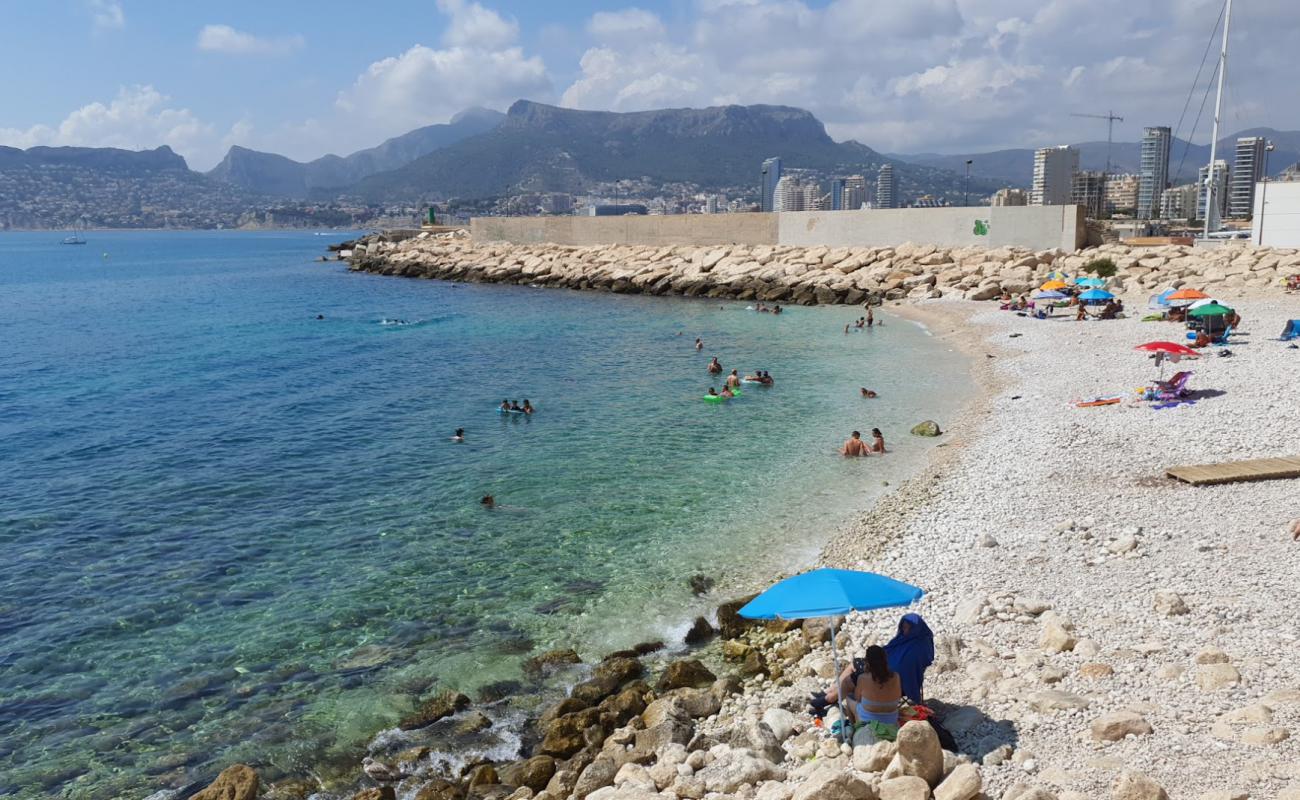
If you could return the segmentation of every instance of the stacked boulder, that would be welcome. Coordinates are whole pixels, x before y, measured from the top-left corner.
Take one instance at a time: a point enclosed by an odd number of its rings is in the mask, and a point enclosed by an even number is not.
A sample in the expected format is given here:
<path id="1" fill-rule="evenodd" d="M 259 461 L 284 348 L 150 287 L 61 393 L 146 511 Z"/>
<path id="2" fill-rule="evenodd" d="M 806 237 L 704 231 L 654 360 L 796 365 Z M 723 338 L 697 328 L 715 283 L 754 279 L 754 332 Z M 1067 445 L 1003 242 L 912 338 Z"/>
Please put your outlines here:
<path id="1" fill-rule="evenodd" d="M 397 241 L 378 233 L 339 251 L 354 270 L 399 276 L 474 282 L 522 284 L 636 294 L 697 296 L 794 304 L 859 304 L 870 301 L 948 297 L 981 300 L 1033 290 L 1055 269 L 1077 274 L 1093 259 L 1109 258 L 1118 269 L 1110 285 L 1120 291 L 1146 291 L 1187 284 L 1203 289 L 1262 289 L 1281 286 L 1287 278 L 1300 273 L 1300 251 L 1233 244 L 1210 250 L 1181 246 L 1134 247 L 1117 243 L 1074 253 L 1013 247 L 988 248 L 978 247 L 942 248 L 934 245 L 905 243 L 895 247 L 693 246 L 650 246 L 616 245 L 579 247 L 544 244 L 517 245 L 421 235 Z"/>

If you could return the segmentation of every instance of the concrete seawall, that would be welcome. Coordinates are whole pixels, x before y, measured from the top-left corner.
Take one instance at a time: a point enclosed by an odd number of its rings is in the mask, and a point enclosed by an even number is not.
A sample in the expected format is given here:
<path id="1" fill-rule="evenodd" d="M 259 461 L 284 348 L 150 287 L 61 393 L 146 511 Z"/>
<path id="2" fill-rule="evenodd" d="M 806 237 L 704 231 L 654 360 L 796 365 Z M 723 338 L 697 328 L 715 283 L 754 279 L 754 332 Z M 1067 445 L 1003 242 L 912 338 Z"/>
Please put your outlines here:
<path id="1" fill-rule="evenodd" d="M 471 236 L 477 242 L 503 242 L 513 244 L 551 244 L 573 246 L 610 245 L 666 246 L 671 245 L 715 246 L 722 245 L 829 247 L 894 247 L 909 242 L 924 242 L 947 248 L 973 246 L 992 248 L 1013 246 L 1037 250 L 1050 249 L 1073 251 L 1083 245 L 1086 231 L 1082 206 L 1061 206 L 933 208 L 694 215 L 601 217 L 484 217 L 471 220 Z"/>
<path id="2" fill-rule="evenodd" d="M 866 301 L 947 297 L 990 299 L 1004 292 L 1018 294 L 1036 289 L 1049 271 L 1061 269 L 1075 276 L 1092 258 L 1110 258 L 1118 270 L 1108 287 L 1118 293 L 1151 293 L 1170 286 L 1192 285 L 1210 292 L 1278 288 L 1288 276 L 1300 273 L 1300 252 L 1240 245 L 1221 248 L 1212 253 L 1183 246 L 1130 247 L 1118 243 L 1074 254 L 1056 249 L 949 247 L 905 243 L 896 247 L 811 247 L 731 244 L 699 247 L 686 245 L 642 246 L 606 245 L 578 247 L 549 244 L 482 243 L 455 236 L 429 236 L 395 242 L 378 235 L 362 241 L 345 254 L 352 270 L 388 275 L 472 282 L 505 283 L 638 294 L 698 296 L 797 304 L 857 304 Z"/>

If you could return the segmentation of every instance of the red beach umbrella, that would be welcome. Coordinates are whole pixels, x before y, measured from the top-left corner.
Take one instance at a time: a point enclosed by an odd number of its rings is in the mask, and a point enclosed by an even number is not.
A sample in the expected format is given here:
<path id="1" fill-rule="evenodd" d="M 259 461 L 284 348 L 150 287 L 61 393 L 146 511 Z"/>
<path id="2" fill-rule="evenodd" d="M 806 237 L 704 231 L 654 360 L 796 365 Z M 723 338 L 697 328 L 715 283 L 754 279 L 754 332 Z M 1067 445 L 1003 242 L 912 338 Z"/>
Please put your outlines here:
<path id="1" fill-rule="evenodd" d="M 1135 349 L 1141 351 L 1157 353 L 1164 353 L 1168 355 L 1176 355 L 1188 357 L 1198 357 L 1199 353 L 1197 351 L 1178 343 L 1166 341 L 1154 341 L 1136 346 Z"/>
<path id="2" fill-rule="evenodd" d="M 1136 346 L 1134 350 L 1155 353 L 1157 364 L 1160 370 L 1160 378 L 1163 379 L 1163 365 L 1166 360 L 1178 361 L 1183 357 L 1196 358 L 1200 355 L 1197 351 L 1175 342 L 1163 341 L 1154 341 Z"/>

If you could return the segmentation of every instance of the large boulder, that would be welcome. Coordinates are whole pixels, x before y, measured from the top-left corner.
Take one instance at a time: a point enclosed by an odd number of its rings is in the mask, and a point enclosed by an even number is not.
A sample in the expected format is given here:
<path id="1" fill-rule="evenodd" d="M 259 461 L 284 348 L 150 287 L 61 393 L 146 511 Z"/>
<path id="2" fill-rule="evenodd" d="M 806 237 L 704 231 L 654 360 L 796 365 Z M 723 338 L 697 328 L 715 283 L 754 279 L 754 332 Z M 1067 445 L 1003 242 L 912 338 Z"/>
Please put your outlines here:
<path id="1" fill-rule="evenodd" d="M 936 785 L 943 776 L 943 751 L 936 732 L 927 722 L 915 720 L 906 723 L 899 729 L 896 739 L 898 753 L 897 760 L 902 775 L 922 778 L 931 786 Z"/>
<path id="2" fill-rule="evenodd" d="M 879 784 L 878 789 L 879 800 L 927 800 L 930 796 L 930 787 L 924 779 L 913 776 L 902 776 L 885 780 Z"/>
<path id="3" fill-rule="evenodd" d="M 748 629 L 758 623 L 739 616 L 738 611 L 758 595 L 754 594 L 746 597 L 736 599 L 720 604 L 717 608 L 718 631 L 723 638 L 730 639 L 739 637 Z"/>
<path id="4" fill-rule="evenodd" d="M 752 751 L 775 763 L 781 763 L 786 755 L 780 741 L 765 722 L 751 720 L 743 724 L 733 726 L 723 741 L 733 747 Z"/>
<path id="5" fill-rule="evenodd" d="M 222 771 L 212 783 L 202 790 L 191 796 L 190 800 L 255 800 L 259 787 L 259 779 L 257 773 L 249 766 L 242 764 L 235 764 Z"/>
<path id="6" fill-rule="evenodd" d="M 1112 784 L 1111 793 L 1112 800 L 1168 800 L 1168 795 L 1160 785 L 1150 778 L 1140 773 L 1124 770 Z"/>
<path id="7" fill-rule="evenodd" d="M 425 727 L 441 719 L 455 714 L 468 708 L 471 704 L 470 698 L 458 692 L 450 691 L 443 691 L 422 702 L 416 711 L 402 719 L 399 723 L 399 728 L 403 730 L 412 730 Z"/>
<path id="8" fill-rule="evenodd" d="M 499 780 L 504 784 L 517 787 L 526 787 L 531 789 L 535 792 L 543 791 L 555 773 L 556 769 L 555 760 L 549 756 L 541 755 L 524 760 L 509 763 L 502 766 L 498 769 Z"/>
<path id="9" fill-rule="evenodd" d="M 599 724 L 600 714 L 599 709 L 590 708 L 567 714 L 556 719 L 545 729 L 542 742 L 538 745 L 537 754 L 559 758 L 566 758 L 576 753 L 586 745 L 584 733 L 588 728 Z"/>
<path id="10" fill-rule="evenodd" d="M 979 769 L 972 764 L 966 763 L 957 766 L 948 774 L 934 791 L 935 800 L 973 800 L 982 790 L 982 778 Z"/>
<path id="11" fill-rule="evenodd" d="M 927 420 L 917 424 L 911 428 L 910 432 L 912 435 L 924 437 L 935 437 L 940 436 L 942 432 L 938 423 L 932 420 Z"/>
<path id="12" fill-rule="evenodd" d="M 789 737 L 793 730 L 795 719 L 791 712 L 782 708 L 769 708 L 763 714 L 762 721 L 773 733 L 778 741 L 783 741 Z"/>
<path id="13" fill-rule="evenodd" d="M 858 779 L 850 773 L 828 764 L 819 768 L 802 784 L 794 792 L 791 800 L 877 800 L 877 795 L 870 785 Z"/>
<path id="14" fill-rule="evenodd" d="M 351 796 L 351 800 L 396 800 L 396 791 L 391 787 L 386 786 L 382 787 L 373 787 L 361 790 Z"/>
<path id="15" fill-rule="evenodd" d="M 1103 741 L 1112 742 L 1121 740 L 1130 735 L 1138 736 L 1150 734 L 1154 731 L 1152 727 L 1141 715 L 1128 711 L 1119 711 L 1101 715 L 1091 725 L 1091 737 L 1096 741 Z"/>
<path id="16" fill-rule="evenodd" d="M 684 659 L 669 664 L 660 678 L 656 686 L 657 691 L 664 692 L 683 687 L 700 688 L 708 687 L 716 680 L 716 676 L 697 659 Z"/>
<path id="17" fill-rule="evenodd" d="M 610 677 L 614 679 L 621 685 L 634 678 L 639 676 L 644 672 L 644 668 L 640 661 L 635 658 L 627 657 L 611 657 L 597 665 L 593 671 L 593 677 L 598 678 Z"/>
<path id="18" fill-rule="evenodd" d="M 573 796 L 577 798 L 583 798 L 600 788 L 612 785 L 621 765 L 611 756 L 602 754 L 598 756 L 580 773 L 573 790 Z"/>
<path id="19" fill-rule="evenodd" d="M 696 775 L 702 780 L 707 791 L 728 795 L 732 794 L 745 785 L 756 785 L 769 780 L 785 780 L 785 771 L 771 762 L 742 751 L 733 750 L 717 758 Z"/>

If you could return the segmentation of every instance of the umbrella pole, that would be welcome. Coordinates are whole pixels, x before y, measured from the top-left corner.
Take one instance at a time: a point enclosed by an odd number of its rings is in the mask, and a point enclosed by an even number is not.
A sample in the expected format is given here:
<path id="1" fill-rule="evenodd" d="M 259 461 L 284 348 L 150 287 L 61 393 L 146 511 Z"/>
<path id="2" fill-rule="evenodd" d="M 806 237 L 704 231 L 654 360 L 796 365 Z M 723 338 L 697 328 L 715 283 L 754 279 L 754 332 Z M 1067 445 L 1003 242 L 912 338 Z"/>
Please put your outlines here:
<path id="1" fill-rule="evenodd" d="M 833 659 L 834 679 L 836 681 L 837 707 L 840 713 L 840 738 L 843 743 L 848 720 L 844 708 L 843 690 L 839 666 L 835 626 L 835 618 L 833 614 L 830 619 L 831 639 Z"/>

